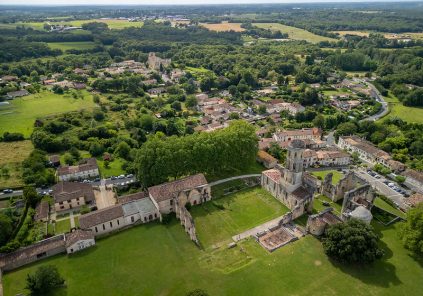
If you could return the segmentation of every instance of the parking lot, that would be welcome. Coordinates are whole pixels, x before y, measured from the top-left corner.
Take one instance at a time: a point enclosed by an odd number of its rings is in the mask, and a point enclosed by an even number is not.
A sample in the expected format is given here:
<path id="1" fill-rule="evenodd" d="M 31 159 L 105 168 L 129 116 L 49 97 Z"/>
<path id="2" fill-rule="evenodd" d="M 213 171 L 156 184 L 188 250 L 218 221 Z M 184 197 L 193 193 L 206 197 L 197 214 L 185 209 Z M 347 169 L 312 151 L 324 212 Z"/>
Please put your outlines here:
<path id="1" fill-rule="evenodd" d="M 404 193 L 398 192 L 400 189 L 407 194 L 406 190 L 402 189 L 399 185 L 392 181 L 387 179 L 384 177 L 377 174 L 373 176 L 363 169 L 361 167 L 358 171 L 360 177 L 364 179 L 374 188 L 380 193 L 384 195 L 393 201 L 398 207 L 402 208 L 406 208 L 408 207 L 404 202 L 406 198 L 404 195 Z M 398 186 L 399 190 L 397 191 L 395 190 Z"/>

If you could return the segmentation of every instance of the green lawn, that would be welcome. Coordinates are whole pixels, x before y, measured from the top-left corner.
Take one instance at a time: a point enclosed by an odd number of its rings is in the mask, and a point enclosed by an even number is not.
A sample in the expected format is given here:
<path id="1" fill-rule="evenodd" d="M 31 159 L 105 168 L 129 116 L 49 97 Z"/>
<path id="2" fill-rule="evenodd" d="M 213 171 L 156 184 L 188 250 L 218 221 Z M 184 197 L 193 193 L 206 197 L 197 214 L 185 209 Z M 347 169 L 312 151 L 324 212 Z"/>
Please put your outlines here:
<path id="1" fill-rule="evenodd" d="M 389 94 L 389 96 L 383 98 L 389 103 L 389 105 L 390 113 L 386 116 L 390 117 L 394 117 L 395 116 L 400 118 L 408 122 L 413 123 L 423 123 L 423 107 L 412 107 L 404 106 L 393 94 Z"/>
<path id="2" fill-rule="evenodd" d="M 338 202 L 334 202 L 329 198 L 327 196 L 321 195 L 317 195 L 314 200 L 313 207 L 313 213 L 317 213 L 329 207 L 331 207 L 334 209 L 334 213 L 338 215 L 339 216 L 341 216 L 342 204 L 342 200 Z M 331 205 L 327 206 L 323 205 L 323 202 L 326 202 L 330 204 Z"/>
<path id="3" fill-rule="evenodd" d="M 35 119 L 41 117 L 54 114 L 83 109 L 92 109 L 95 105 L 90 94 L 85 91 L 80 92 L 84 95 L 84 99 L 73 99 L 69 94 L 62 95 L 58 95 L 48 91 L 45 91 L 40 93 L 34 94 L 11 101 L 9 106 L 5 107 L 0 107 L 0 135 L 7 131 L 12 132 L 18 132 L 22 133 L 28 138 L 32 132 Z"/>
<path id="4" fill-rule="evenodd" d="M 59 49 L 63 51 L 74 49 L 79 50 L 84 50 L 91 49 L 95 47 L 95 43 L 90 41 L 87 41 L 83 42 L 59 42 L 47 43 L 50 48 L 55 49 Z"/>
<path id="5" fill-rule="evenodd" d="M 70 219 L 63 219 L 65 220 L 56 221 L 55 230 L 55 234 L 65 233 L 70 231 L 71 226 L 70 221 Z"/>
<path id="6" fill-rule="evenodd" d="M 109 167 L 107 168 L 105 167 L 104 162 L 102 159 L 97 159 L 97 162 L 100 170 L 100 174 L 103 178 L 107 178 L 113 176 L 118 176 L 122 174 L 125 174 L 125 172 L 122 168 L 123 160 L 119 158 L 114 158 L 113 161 L 109 162 Z"/>
<path id="7" fill-rule="evenodd" d="M 204 248 L 208 248 L 213 245 L 221 245 L 230 242 L 232 236 L 259 225 L 280 216 L 289 211 L 288 209 L 262 188 L 254 187 L 256 188 L 246 189 L 236 193 L 208 202 L 203 205 L 194 207 L 191 209 L 200 242 Z M 220 209 L 214 204 L 223 205 L 225 209 Z"/>
<path id="8" fill-rule="evenodd" d="M 334 185 L 338 183 L 343 176 L 344 175 L 340 172 L 336 170 L 326 170 L 322 171 L 312 171 L 311 174 L 317 177 L 321 176 L 321 180 L 324 180 L 325 176 L 330 173 L 334 174 L 333 175 L 332 180 L 332 184 Z"/>
<path id="9" fill-rule="evenodd" d="M 377 231 L 382 237 L 382 245 L 386 252 L 383 259 L 370 266 L 352 266 L 348 267 L 332 262 L 324 255 L 321 244 L 315 237 L 309 235 L 270 254 L 252 240 L 245 241 L 233 249 L 224 248 L 211 252 L 199 250 L 188 238 L 178 221 L 166 226 L 156 224 L 142 225 L 97 241 L 97 246 L 71 256 L 59 255 L 4 275 L 3 279 L 5 295 L 15 295 L 19 293 L 28 293 L 24 289 L 27 274 L 34 271 L 39 265 L 55 264 L 66 281 L 66 288 L 59 289 L 54 295 L 102 295 L 185 295 L 189 291 L 199 288 L 206 290 L 210 295 L 276 295 L 278 290 L 285 295 L 377 295 L 383 296 L 398 295 L 420 295 L 423 275 L 423 262 L 412 258 L 397 239 L 396 225 L 388 227 L 377 226 Z"/>
<path id="10" fill-rule="evenodd" d="M 376 197 L 374 201 L 374 205 L 388 212 L 398 216 L 404 218 L 406 217 L 405 213 L 404 213 L 398 209 L 393 207 L 379 197 Z"/>
<path id="11" fill-rule="evenodd" d="M 278 23 L 253 23 L 253 25 L 258 27 L 260 28 L 269 29 L 275 31 L 280 31 L 283 33 L 287 33 L 289 39 L 300 40 L 305 40 L 312 43 L 317 43 L 321 41 L 337 41 L 337 39 L 325 37 L 323 36 L 317 35 L 306 30 L 290 26 L 283 25 Z"/>

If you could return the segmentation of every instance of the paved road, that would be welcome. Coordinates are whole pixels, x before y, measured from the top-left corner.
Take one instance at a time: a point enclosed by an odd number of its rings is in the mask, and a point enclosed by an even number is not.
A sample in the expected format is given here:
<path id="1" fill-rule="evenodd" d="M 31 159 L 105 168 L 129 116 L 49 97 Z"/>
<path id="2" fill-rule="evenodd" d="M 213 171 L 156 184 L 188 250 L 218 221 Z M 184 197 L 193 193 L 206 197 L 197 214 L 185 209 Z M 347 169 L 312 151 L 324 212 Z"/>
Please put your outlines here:
<path id="1" fill-rule="evenodd" d="M 125 184 L 129 184 L 137 181 L 135 177 L 128 178 L 124 177 L 126 178 L 113 180 L 109 179 L 103 179 L 98 182 L 96 182 L 88 183 L 94 186 L 104 185 L 108 185 L 112 184 L 115 185 L 119 185 L 123 183 Z M 16 190 L 11 193 L 5 194 L 2 192 L 0 192 L 0 199 L 5 199 L 11 197 L 20 196 L 23 194 L 23 190 Z M 44 192 L 49 192 L 47 191 L 52 189 L 50 188 L 46 188 L 44 189 L 38 188 L 36 189 L 39 194 L 40 194 Z"/>
<path id="2" fill-rule="evenodd" d="M 389 111 L 389 107 L 387 102 L 383 99 L 383 97 L 374 85 L 367 81 L 361 80 L 361 82 L 365 83 L 369 84 L 368 85 L 371 89 L 371 96 L 378 102 L 382 104 L 382 109 L 376 114 L 372 116 L 366 118 L 361 121 L 375 121 L 386 115 Z"/>
<path id="3" fill-rule="evenodd" d="M 405 203 L 406 198 L 401 194 L 397 192 L 385 184 L 383 182 L 388 179 L 386 179 L 382 177 L 378 179 L 369 175 L 366 171 L 362 169 L 358 169 L 359 176 L 366 180 L 369 184 L 379 192 L 398 204 L 402 208 L 408 208 L 408 207 Z M 391 182 L 393 181 L 388 181 Z"/>
<path id="4" fill-rule="evenodd" d="M 254 177 L 259 177 L 262 175 L 260 174 L 247 174 L 249 175 L 244 175 L 232 177 L 224 179 L 219 180 L 214 182 L 212 182 L 208 185 L 213 186 L 228 182 L 229 181 L 240 179 Z"/>

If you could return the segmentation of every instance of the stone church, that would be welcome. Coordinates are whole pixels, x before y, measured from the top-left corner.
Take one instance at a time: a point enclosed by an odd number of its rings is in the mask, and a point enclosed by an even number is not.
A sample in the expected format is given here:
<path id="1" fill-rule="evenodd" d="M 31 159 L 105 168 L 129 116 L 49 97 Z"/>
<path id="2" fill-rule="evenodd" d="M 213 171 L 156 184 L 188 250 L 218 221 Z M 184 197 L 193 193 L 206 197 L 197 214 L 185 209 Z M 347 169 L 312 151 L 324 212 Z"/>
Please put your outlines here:
<path id="1" fill-rule="evenodd" d="M 261 183 L 262 187 L 268 191 L 290 209 L 293 215 L 293 219 L 300 216 L 305 212 L 311 212 L 313 205 L 313 195 L 316 188 L 311 184 L 316 183 L 311 180 L 309 180 L 315 178 L 304 172 L 303 161 L 304 163 L 303 153 L 305 149 L 305 143 L 301 140 L 294 140 L 289 143 L 286 163 L 286 167 L 277 166 L 275 169 L 267 170 L 262 172 Z"/>

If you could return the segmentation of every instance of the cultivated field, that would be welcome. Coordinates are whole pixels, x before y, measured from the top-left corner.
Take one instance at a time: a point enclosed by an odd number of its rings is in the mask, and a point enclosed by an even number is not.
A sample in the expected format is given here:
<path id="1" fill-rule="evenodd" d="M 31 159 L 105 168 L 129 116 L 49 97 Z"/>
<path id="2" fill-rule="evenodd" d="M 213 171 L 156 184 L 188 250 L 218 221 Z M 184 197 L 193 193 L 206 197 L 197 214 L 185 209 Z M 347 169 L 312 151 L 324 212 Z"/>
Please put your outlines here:
<path id="1" fill-rule="evenodd" d="M 95 43 L 93 42 L 88 41 L 86 42 L 59 42 L 47 43 L 50 48 L 55 49 L 59 49 L 63 51 L 75 49 L 76 50 L 84 50 L 91 49 L 95 47 Z"/>
<path id="2" fill-rule="evenodd" d="M 259 225 L 280 216 L 289 211 L 288 209 L 262 188 L 255 188 L 251 189 L 245 189 L 239 192 L 225 196 L 197 207 L 193 207 L 191 211 L 196 227 L 200 242 L 204 248 L 208 248 L 213 245 L 222 245 L 230 242 L 232 236 Z"/>
<path id="3" fill-rule="evenodd" d="M 351 295 L 419 295 L 421 291 L 421 281 L 423 277 L 422 262 L 415 259 L 401 246 L 397 238 L 396 225 L 385 227 L 376 224 L 378 234 L 382 236 L 382 247 L 386 250 L 383 259 L 370 266 L 345 266 L 331 261 L 324 255 L 321 244 L 317 239 L 310 235 L 270 253 L 266 251 L 253 240 L 243 242 L 233 249 L 227 249 L 226 246 L 214 251 L 200 250 L 190 241 L 179 222 L 174 221 L 169 225 L 150 224 L 136 227 L 97 241 L 97 246 L 70 256 L 60 255 L 3 275 L 4 295 L 14 295 L 28 292 L 24 290 L 27 273 L 34 271 L 39 265 L 55 264 L 66 281 L 66 288 L 59 289 L 54 295 L 102 295 L 185 295 L 189 291 L 199 288 L 203 289 L 211 295 L 275 295 L 275 291 L 283 291 L 283 295 L 344 295 L 346 290 Z"/>
<path id="4" fill-rule="evenodd" d="M 106 23 L 110 29 L 121 29 L 129 27 L 142 27 L 143 22 L 130 22 L 126 20 L 110 19 L 90 19 L 88 20 L 78 20 L 67 22 L 49 22 L 52 24 L 60 24 L 79 27 L 86 23 L 95 22 L 99 22 Z M 37 30 L 44 30 L 44 24 L 47 22 L 19 22 L 17 23 L 12 23 L 8 24 L 4 23 L 0 23 L 0 28 L 14 28 L 18 26 L 30 27 Z"/>
<path id="5" fill-rule="evenodd" d="M 246 30 L 243 28 L 241 28 L 241 23 L 235 23 L 223 22 L 221 23 L 213 23 L 215 24 L 201 23 L 200 25 L 212 31 L 222 32 L 225 31 L 229 31 L 242 32 Z"/>
<path id="6" fill-rule="evenodd" d="M 75 99 L 68 95 L 58 95 L 48 91 L 45 91 L 40 93 L 27 96 L 10 101 L 10 105 L 0 107 L 0 135 L 7 131 L 12 132 L 18 132 L 22 133 L 27 137 L 31 135 L 35 119 L 45 116 L 54 114 L 83 109 L 91 109 L 95 105 L 90 94 L 85 91 L 80 92 L 84 95 L 83 99 Z"/>
<path id="7" fill-rule="evenodd" d="M 23 185 L 22 176 L 22 169 L 21 164 L 24 159 L 27 158 L 33 149 L 33 146 L 30 140 L 24 140 L 26 141 L 10 142 L 0 142 L 0 184 L 0 189 L 5 188 L 11 188 L 18 187 Z"/>
<path id="8" fill-rule="evenodd" d="M 411 107 L 405 106 L 395 97 L 391 94 L 388 96 L 383 98 L 389 103 L 389 105 L 390 113 L 386 116 L 391 117 L 398 117 L 408 122 L 413 123 L 411 122 L 418 123 L 423 123 L 423 107 Z"/>
<path id="9" fill-rule="evenodd" d="M 298 40 L 305 40 L 312 43 L 317 43 L 321 41 L 336 41 L 336 39 L 326 37 L 314 34 L 306 30 L 290 26 L 283 25 L 278 23 L 253 23 L 253 25 L 258 27 L 260 28 L 269 29 L 273 31 L 280 31 L 283 33 L 287 33 L 289 39 Z"/>
<path id="10" fill-rule="evenodd" d="M 341 36 L 350 35 L 362 36 L 367 37 L 371 34 L 369 33 L 374 33 L 383 34 L 385 38 L 390 39 L 406 38 L 417 39 L 423 39 L 423 32 L 409 32 L 396 34 L 396 33 L 377 32 L 365 31 L 332 31 L 333 33 L 337 33 Z"/>

